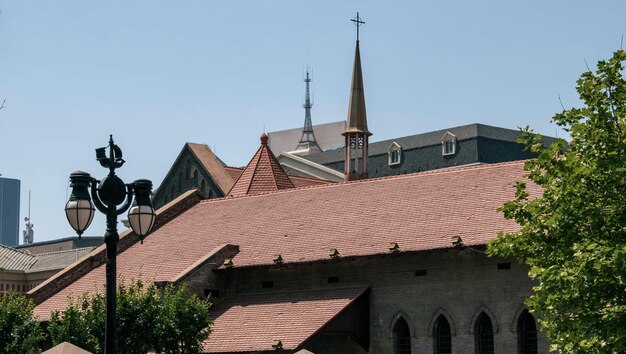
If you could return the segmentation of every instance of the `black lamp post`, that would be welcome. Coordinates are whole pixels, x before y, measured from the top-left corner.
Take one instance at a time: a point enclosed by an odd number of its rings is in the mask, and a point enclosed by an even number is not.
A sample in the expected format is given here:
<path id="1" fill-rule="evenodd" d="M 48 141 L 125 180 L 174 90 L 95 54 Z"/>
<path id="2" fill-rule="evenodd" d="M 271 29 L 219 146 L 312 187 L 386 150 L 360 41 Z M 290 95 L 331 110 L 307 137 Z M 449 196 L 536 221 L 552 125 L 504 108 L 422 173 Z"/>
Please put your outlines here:
<path id="1" fill-rule="evenodd" d="M 66 215 L 70 224 L 78 234 L 79 238 L 88 227 L 93 219 L 95 208 L 106 215 L 106 232 L 104 236 L 107 257 L 106 270 L 106 310 L 105 333 L 105 354 L 116 354 L 116 264 L 117 244 L 119 240 L 117 229 L 117 216 L 123 213 L 130 208 L 128 215 L 130 225 L 136 235 L 142 240 L 150 232 L 155 220 L 155 213 L 150 198 L 152 182 L 145 179 L 138 180 L 126 185 L 115 173 L 115 169 L 121 167 L 124 163 L 121 149 L 114 142 L 111 134 L 109 144 L 109 157 L 106 156 L 106 147 L 96 149 L 96 157 L 102 166 L 110 170 L 109 174 L 100 181 L 93 178 L 86 172 L 76 171 L 70 175 L 72 193 L 65 207 Z M 132 206 L 133 193 L 136 201 Z"/>

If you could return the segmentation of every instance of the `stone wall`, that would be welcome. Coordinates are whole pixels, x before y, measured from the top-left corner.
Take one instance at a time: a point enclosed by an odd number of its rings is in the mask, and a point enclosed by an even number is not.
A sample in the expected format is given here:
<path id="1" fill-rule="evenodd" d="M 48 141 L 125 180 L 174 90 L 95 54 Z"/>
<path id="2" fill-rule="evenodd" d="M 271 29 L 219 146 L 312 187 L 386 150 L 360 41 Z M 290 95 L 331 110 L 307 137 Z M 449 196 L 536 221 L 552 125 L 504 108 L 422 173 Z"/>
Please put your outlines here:
<path id="1" fill-rule="evenodd" d="M 439 314 L 445 314 L 451 325 L 453 353 L 474 353 L 474 320 L 483 311 L 490 316 L 494 330 L 495 353 L 517 353 L 517 317 L 524 308 L 523 301 L 531 292 L 532 283 L 527 274 L 527 268 L 509 260 L 488 258 L 479 250 L 466 248 L 407 254 L 399 253 L 368 257 L 348 258 L 315 263 L 292 265 L 278 265 L 258 268 L 218 270 L 218 283 L 223 294 L 259 292 L 278 292 L 292 290 L 363 286 L 370 286 L 370 332 L 371 340 L 369 353 L 393 353 L 393 325 L 400 316 L 404 318 L 410 326 L 412 353 L 428 353 L 433 351 L 433 323 Z M 307 345 L 308 350 L 317 349 L 320 353 L 331 352 L 335 345 L 347 346 L 356 345 L 345 337 L 331 339 L 320 334 Z M 548 340 L 539 332 L 539 353 L 548 352 Z M 273 288 L 263 288 L 263 282 L 273 282 Z M 339 277 L 339 282 L 329 283 L 329 277 Z"/>

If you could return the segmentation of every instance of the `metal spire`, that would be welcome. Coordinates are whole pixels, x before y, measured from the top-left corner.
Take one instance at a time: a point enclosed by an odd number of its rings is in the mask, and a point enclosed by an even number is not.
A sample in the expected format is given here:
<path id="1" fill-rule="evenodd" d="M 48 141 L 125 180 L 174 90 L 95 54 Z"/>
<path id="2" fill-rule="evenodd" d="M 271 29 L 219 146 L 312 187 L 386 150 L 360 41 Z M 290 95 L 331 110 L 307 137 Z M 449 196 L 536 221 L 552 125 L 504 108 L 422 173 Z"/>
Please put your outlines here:
<path id="1" fill-rule="evenodd" d="M 367 129 L 367 123 L 363 79 L 362 74 L 359 45 L 359 27 L 364 23 L 357 12 L 356 18 L 350 20 L 355 23 L 357 30 L 357 36 L 352 81 L 350 92 L 349 104 L 346 130 L 342 133 L 345 137 L 344 160 L 344 180 L 348 181 L 360 179 L 366 179 L 368 176 L 368 140 L 372 133 Z"/>
<path id="2" fill-rule="evenodd" d="M 357 11 L 357 18 L 350 20 L 356 23 L 357 29 L 357 38 L 355 52 L 351 89 L 347 122 L 347 128 L 344 134 L 357 132 L 372 135 L 367 128 L 367 122 L 363 80 L 361 64 L 358 34 L 359 26 L 365 23 L 360 18 Z"/>
<path id="3" fill-rule="evenodd" d="M 354 22 L 357 29 L 357 41 L 359 41 L 359 27 L 363 24 L 365 24 L 365 22 L 361 21 L 361 19 L 359 16 L 359 12 L 357 12 L 357 14 L 355 18 L 350 20 L 353 22 Z"/>
<path id="4" fill-rule="evenodd" d="M 308 150 L 307 154 L 320 152 L 322 151 L 320 147 L 315 138 L 311 117 L 311 109 L 313 105 L 310 95 L 310 83 L 312 80 L 310 77 L 309 69 L 307 68 L 306 72 L 306 76 L 304 79 L 305 84 L 306 82 L 305 99 L 303 106 L 305 110 L 305 118 L 302 136 L 295 150 Z"/>

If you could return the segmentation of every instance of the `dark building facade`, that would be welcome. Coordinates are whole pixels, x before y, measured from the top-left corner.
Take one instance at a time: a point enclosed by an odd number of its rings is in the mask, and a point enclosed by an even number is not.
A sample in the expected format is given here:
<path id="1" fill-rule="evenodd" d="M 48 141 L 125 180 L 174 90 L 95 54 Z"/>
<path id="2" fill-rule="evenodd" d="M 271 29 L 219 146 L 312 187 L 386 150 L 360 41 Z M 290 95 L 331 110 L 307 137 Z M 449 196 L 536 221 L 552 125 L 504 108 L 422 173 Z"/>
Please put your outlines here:
<path id="1" fill-rule="evenodd" d="M 18 245 L 19 239 L 19 225 L 20 191 L 20 180 L 0 177 L 0 244 L 13 247 Z"/>
<path id="2" fill-rule="evenodd" d="M 404 174 L 473 164 L 506 162 L 527 159 L 534 157 L 532 153 L 525 151 L 524 146 L 516 142 L 520 135 L 520 131 L 475 123 L 468 125 L 462 126 L 376 142 L 369 144 L 368 174 L 371 178 Z M 338 171 L 344 172 L 344 148 L 340 148 L 302 157 Z M 551 143 L 556 139 L 549 137 L 544 137 L 544 143 Z"/>

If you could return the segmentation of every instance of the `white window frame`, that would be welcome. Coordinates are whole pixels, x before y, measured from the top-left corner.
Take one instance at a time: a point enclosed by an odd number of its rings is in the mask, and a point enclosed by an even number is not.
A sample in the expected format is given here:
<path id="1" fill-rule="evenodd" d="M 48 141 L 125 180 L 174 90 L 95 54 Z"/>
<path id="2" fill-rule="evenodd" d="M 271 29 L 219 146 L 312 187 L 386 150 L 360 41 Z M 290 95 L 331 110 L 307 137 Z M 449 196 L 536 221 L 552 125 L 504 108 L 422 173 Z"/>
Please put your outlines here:
<path id="1" fill-rule="evenodd" d="M 457 139 L 455 135 L 449 132 L 446 132 L 442 138 L 442 156 L 451 156 L 456 154 L 456 151 Z M 446 145 L 449 143 L 453 144 L 452 145 L 452 150 L 448 152 L 446 152 Z"/>
<path id="2" fill-rule="evenodd" d="M 391 166 L 397 165 L 401 164 L 402 160 L 402 148 L 400 145 L 395 142 L 394 142 L 389 146 L 388 151 L 388 165 Z M 392 161 L 392 157 L 394 150 L 397 154 L 397 161 L 395 162 Z"/>

